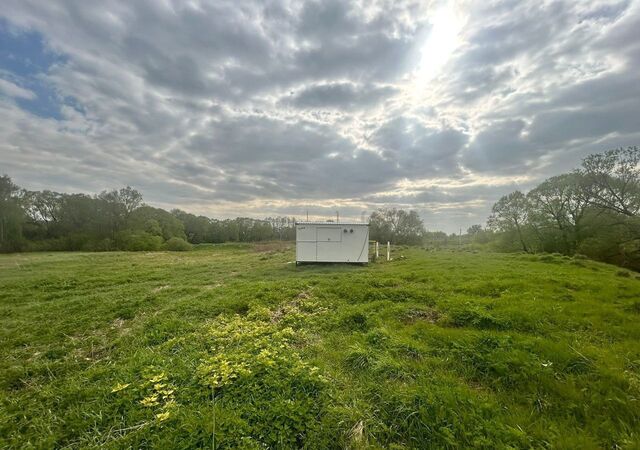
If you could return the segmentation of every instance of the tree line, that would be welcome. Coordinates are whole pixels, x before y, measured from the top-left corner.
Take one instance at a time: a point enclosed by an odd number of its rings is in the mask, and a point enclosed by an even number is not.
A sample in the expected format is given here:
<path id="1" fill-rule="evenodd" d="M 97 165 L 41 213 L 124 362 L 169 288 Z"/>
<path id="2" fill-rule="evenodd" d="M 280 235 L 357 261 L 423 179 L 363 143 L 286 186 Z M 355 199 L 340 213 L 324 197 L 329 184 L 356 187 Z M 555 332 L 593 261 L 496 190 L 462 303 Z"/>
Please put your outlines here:
<path id="1" fill-rule="evenodd" d="M 97 195 L 60 193 L 48 190 L 30 191 L 16 186 L 9 176 L 5 175 L 0 178 L 0 252 L 33 251 L 63 251 L 158 250 L 162 249 L 187 250 L 190 244 L 236 242 L 250 242 L 276 240 L 290 241 L 295 240 L 295 219 L 291 217 L 268 217 L 262 220 L 242 217 L 222 220 L 199 216 L 176 209 L 168 211 L 144 204 L 142 194 L 129 186 L 118 190 L 104 191 Z M 376 210 L 370 217 L 371 238 L 383 242 L 390 241 L 396 244 L 420 244 L 426 235 L 422 221 L 416 212 L 393 208 Z"/>
<path id="2" fill-rule="evenodd" d="M 581 167 L 569 173 L 551 177 L 526 193 L 517 190 L 501 198 L 494 204 L 484 233 L 494 233 L 491 238 L 501 250 L 517 250 L 527 252 L 556 252 L 568 255 L 579 253 L 595 259 L 640 270 L 640 166 L 640 149 L 636 147 L 615 149 L 588 156 L 582 162 Z"/>
<path id="3" fill-rule="evenodd" d="M 7 175 L 0 177 L 0 252 L 72 250 L 95 251 L 124 250 L 186 250 L 191 244 L 233 242 L 248 242 L 270 240 L 295 240 L 295 219 L 288 217 L 270 217 L 262 220 L 243 217 L 221 220 L 195 215 L 176 209 L 168 211 L 144 204 L 142 194 L 130 187 L 109 191 L 104 191 L 97 195 L 59 193 L 47 190 L 41 191 L 30 191 L 17 187 Z"/>
<path id="4" fill-rule="evenodd" d="M 525 193 L 518 190 L 502 197 L 494 204 L 486 228 L 474 224 L 463 236 L 436 231 L 427 232 L 417 211 L 392 208 L 382 208 L 372 213 L 369 219 L 371 240 L 396 244 L 425 245 L 436 248 L 466 245 L 476 245 L 501 251 L 556 252 L 567 255 L 582 254 L 594 259 L 640 270 L 640 149 L 629 146 L 591 155 L 584 159 L 580 168 L 568 173 L 552 177 Z M 295 240 L 295 219 L 291 217 L 270 217 L 262 220 L 242 217 L 222 220 L 195 215 L 176 209 L 168 211 L 144 204 L 142 194 L 130 187 L 102 192 L 97 195 L 59 193 L 51 191 L 30 191 L 17 187 L 7 175 L 0 177 L 0 252 L 52 250 L 81 250 L 85 251 L 187 249 L 190 244 L 276 240 Z"/>

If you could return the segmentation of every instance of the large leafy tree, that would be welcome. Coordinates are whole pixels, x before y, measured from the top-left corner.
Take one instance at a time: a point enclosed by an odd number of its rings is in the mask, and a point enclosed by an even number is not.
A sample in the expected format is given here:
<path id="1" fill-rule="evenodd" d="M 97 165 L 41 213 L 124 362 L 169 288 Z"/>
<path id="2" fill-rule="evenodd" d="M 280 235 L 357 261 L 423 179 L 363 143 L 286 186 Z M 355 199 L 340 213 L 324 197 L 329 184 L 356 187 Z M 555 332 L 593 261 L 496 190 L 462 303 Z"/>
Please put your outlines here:
<path id="1" fill-rule="evenodd" d="M 530 205 L 526 196 L 520 191 L 516 191 L 504 196 L 493 206 L 491 215 L 488 221 L 489 228 L 500 231 L 515 231 L 523 251 L 528 252 L 529 248 L 524 237 L 524 230 L 527 225 L 530 209 Z"/>
<path id="2" fill-rule="evenodd" d="M 148 206 L 141 206 L 133 211 L 130 215 L 127 221 L 127 228 L 136 231 L 142 231 L 154 235 L 160 236 L 166 240 L 175 237 L 182 239 L 186 239 L 183 223 L 174 215 L 169 212 L 159 208 L 155 208 Z"/>
<path id="3" fill-rule="evenodd" d="M 19 249 L 22 241 L 22 229 L 25 217 L 24 212 L 21 206 L 20 191 L 19 187 L 13 183 L 9 176 L 3 175 L 0 179 L 0 250 L 7 251 L 13 251 Z"/>
<path id="4" fill-rule="evenodd" d="M 207 242 L 210 234 L 211 226 L 211 222 L 209 218 L 202 216 L 197 216 L 177 209 L 170 211 L 174 216 L 184 224 L 184 230 L 188 241 L 195 244 Z"/>
<path id="5" fill-rule="evenodd" d="M 97 197 L 101 202 L 101 210 L 104 220 L 111 232 L 113 238 L 119 230 L 123 229 L 130 216 L 142 203 L 142 195 L 137 191 L 129 186 L 119 190 L 105 191 L 101 192 Z"/>
<path id="6" fill-rule="evenodd" d="M 53 191 L 46 190 L 42 191 L 24 191 L 23 202 L 26 212 L 32 223 L 40 223 L 47 232 L 49 228 L 60 222 L 63 213 L 64 195 Z"/>
<path id="7" fill-rule="evenodd" d="M 530 209 L 529 216 L 530 223 L 540 232 L 541 227 L 543 232 L 547 229 L 557 230 L 561 238 L 564 253 L 572 253 L 580 240 L 584 216 L 589 206 L 589 198 L 582 189 L 584 183 L 582 174 L 572 173 L 553 177 L 546 180 L 528 193 L 527 198 Z"/>
<path id="8" fill-rule="evenodd" d="M 407 211 L 395 208 L 382 208 L 372 214 L 370 218 L 370 233 L 372 238 L 381 242 L 390 241 L 400 244 L 416 244 L 421 242 L 425 233 L 424 224 L 417 212 L 413 210 Z"/>
<path id="9" fill-rule="evenodd" d="M 637 216 L 640 209 L 640 149 L 636 146 L 632 147 L 614 149 L 602 153 L 590 155 L 583 160 L 581 172 L 584 178 L 584 189 L 590 202 L 596 207 L 613 211 L 628 216 Z"/>

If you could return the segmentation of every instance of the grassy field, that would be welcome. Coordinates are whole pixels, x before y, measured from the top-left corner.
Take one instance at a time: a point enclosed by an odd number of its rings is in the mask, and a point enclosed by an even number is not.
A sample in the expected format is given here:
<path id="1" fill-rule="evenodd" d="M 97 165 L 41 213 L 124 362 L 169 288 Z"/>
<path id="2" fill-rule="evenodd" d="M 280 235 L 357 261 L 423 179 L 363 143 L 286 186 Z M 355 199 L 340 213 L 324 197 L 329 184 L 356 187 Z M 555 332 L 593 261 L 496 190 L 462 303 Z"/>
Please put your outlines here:
<path id="1" fill-rule="evenodd" d="M 395 260 L 362 266 L 323 265 L 294 267 L 292 249 L 273 245 L 219 245 L 184 253 L 93 253 L 20 254 L 0 256 L 0 448 L 197 448 L 502 448 L 639 448 L 640 440 L 640 276 L 593 261 L 556 256 L 506 255 L 457 252 L 429 252 L 416 248 L 394 249 Z"/>

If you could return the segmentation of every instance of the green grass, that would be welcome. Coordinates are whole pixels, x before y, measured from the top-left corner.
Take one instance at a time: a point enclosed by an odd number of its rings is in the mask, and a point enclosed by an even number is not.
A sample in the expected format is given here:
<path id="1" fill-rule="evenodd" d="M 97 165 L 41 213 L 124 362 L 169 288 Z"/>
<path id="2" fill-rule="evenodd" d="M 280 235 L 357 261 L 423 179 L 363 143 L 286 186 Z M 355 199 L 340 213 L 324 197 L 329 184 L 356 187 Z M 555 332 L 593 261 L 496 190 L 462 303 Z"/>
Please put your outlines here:
<path id="1" fill-rule="evenodd" d="M 326 265 L 294 267 L 292 250 L 269 246 L 219 245 L 182 253 L 73 253 L 1 255 L 0 259 L 0 448 L 212 448 L 214 436 L 216 448 L 638 448 L 640 444 L 640 282 L 639 275 L 587 260 L 550 255 L 539 256 L 427 251 L 416 248 L 394 249 L 396 260 L 361 266 Z"/>

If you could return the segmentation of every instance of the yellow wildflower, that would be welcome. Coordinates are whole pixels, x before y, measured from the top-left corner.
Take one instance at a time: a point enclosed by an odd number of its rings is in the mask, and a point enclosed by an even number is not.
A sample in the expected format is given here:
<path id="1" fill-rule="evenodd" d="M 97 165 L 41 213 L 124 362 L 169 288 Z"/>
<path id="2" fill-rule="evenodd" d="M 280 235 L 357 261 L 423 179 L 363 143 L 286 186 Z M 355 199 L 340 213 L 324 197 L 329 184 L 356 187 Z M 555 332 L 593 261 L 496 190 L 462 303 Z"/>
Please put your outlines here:
<path id="1" fill-rule="evenodd" d="M 163 421 L 169 418 L 170 416 L 170 412 L 168 411 L 160 413 L 159 413 L 155 415 L 156 419 L 160 421 Z"/>
<path id="2" fill-rule="evenodd" d="M 130 384 L 130 383 L 123 384 L 119 383 L 116 386 L 115 385 L 111 391 L 111 393 L 113 393 L 121 391 L 127 388 Z"/>

